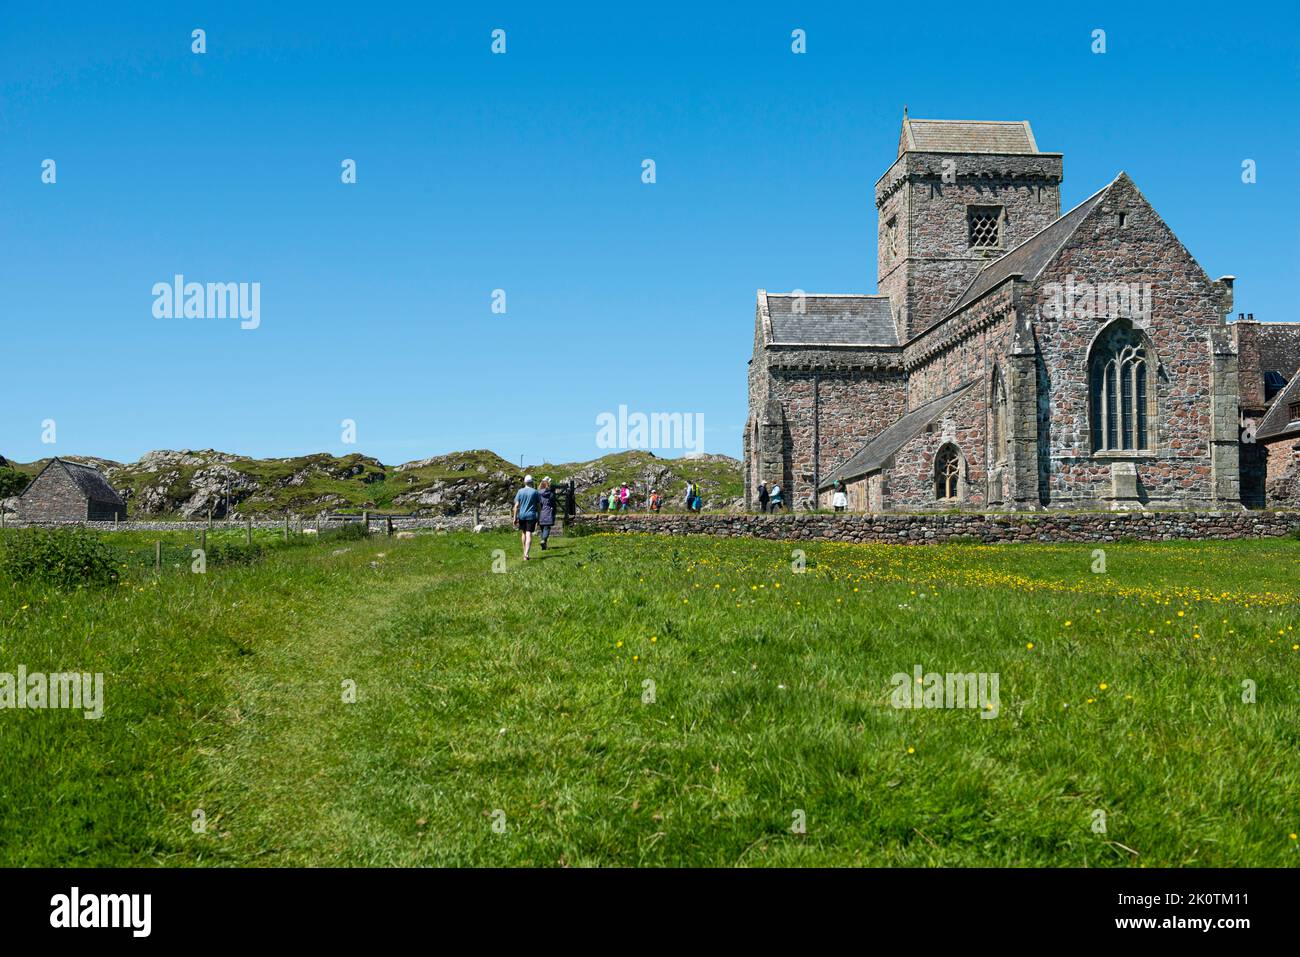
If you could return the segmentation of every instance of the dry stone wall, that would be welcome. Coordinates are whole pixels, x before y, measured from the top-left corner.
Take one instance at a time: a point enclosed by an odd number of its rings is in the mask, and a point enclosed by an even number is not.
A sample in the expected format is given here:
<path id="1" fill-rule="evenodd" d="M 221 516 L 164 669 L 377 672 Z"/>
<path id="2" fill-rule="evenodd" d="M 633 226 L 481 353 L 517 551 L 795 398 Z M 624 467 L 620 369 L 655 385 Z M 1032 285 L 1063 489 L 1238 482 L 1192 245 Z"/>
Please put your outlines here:
<path id="1" fill-rule="evenodd" d="M 679 535 L 698 534 L 725 537 L 745 537 L 785 541 L 822 540 L 828 541 L 926 544 L 957 540 L 987 542 L 1112 542 L 1124 539 L 1145 541 L 1258 538 L 1300 533 L 1300 510 L 1264 512 L 1165 512 L 993 514 L 883 515 L 654 515 L 582 516 L 576 522 L 600 531 Z"/>

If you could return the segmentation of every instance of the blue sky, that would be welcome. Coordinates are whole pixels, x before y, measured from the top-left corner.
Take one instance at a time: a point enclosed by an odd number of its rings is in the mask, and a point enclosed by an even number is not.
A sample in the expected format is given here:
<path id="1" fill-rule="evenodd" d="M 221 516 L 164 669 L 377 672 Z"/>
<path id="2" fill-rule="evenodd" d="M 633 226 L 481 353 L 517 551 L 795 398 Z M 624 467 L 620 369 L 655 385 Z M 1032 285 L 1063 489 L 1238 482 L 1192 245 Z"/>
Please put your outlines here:
<path id="1" fill-rule="evenodd" d="M 227 3 L 206 5 L 9 5 L 0 28 L 0 349 L 0 453 L 23 462 L 59 452 L 132 460 L 151 448 L 215 448 L 258 456 L 360 451 L 391 463 L 464 448 L 490 448 L 517 462 L 596 457 L 596 415 L 618 410 L 704 413 L 706 450 L 740 454 L 755 290 L 875 291 L 873 184 L 893 159 L 903 103 L 914 117 L 1031 120 L 1040 148 L 1064 153 L 1066 209 L 1126 169 L 1210 275 L 1237 274 L 1237 308 L 1267 320 L 1295 320 L 1300 224 L 1297 15 L 1288 8 L 1177 5 L 1175 15 L 1130 3 L 1063 9 L 925 5 L 924 15 L 865 5 L 746 4 L 743 14 L 699 4 L 492 5 Z M 260 282 L 262 324 L 153 318 L 151 288 L 179 273 L 191 280 Z M 492 29 L 506 29 L 507 54 L 490 53 Z M 792 29 L 807 31 L 807 54 L 790 52 Z M 340 183 L 341 162 L 357 161 L 357 184 Z M 207 53 L 191 53 L 192 29 L 206 29 Z M 356 420 L 357 445 L 342 443 L 341 420 Z M 491 313 L 492 290 L 506 290 L 507 314 Z M 1257 161 L 1258 183 L 1240 182 L 1245 158 Z M 57 183 L 41 183 L 43 159 L 57 161 Z M 656 161 L 657 183 L 640 182 L 644 158 Z M 1095 28 L 1106 30 L 1107 53 L 1090 52 Z M 44 419 L 56 421 L 57 443 L 41 443 Z"/>

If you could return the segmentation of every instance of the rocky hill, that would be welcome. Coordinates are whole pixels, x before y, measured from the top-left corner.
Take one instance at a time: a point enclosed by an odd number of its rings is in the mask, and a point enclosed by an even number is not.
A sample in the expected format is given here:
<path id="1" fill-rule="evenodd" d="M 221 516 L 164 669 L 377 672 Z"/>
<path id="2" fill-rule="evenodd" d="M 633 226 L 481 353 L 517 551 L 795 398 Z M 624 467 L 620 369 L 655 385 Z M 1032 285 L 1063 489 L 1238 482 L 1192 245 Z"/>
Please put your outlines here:
<path id="1" fill-rule="evenodd" d="M 377 511 L 425 516 L 452 516 L 472 513 L 476 505 L 483 515 L 508 511 L 524 472 L 491 451 L 480 450 L 452 453 L 390 466 L 360 453 L 340 457 L 325 453 L 282 459 L 257 459 L 212 450 L 152 451 L 133 464 L 73 455 L 63 458 L 96 466 L 126 499 L 130 517 L 206 518 L 210 508 L 215 518 L 281 514 L 314 515 L 324 511 Z M 642 504 L 653 487 L 665 496 L 668 508 L 680 510 L 687 480 L 698 482 L 706 509 L 738 507 L 743 493 L 740 461 L 720 454 L 664 459 L 645 451 L 627 451 L 586 462 L 527 465 L 524 470 L 539 478 L 547 474 L 557 483 L 574 480 L 580 510 L 592 511 L 599 491 L 626 480 Z M 23 464 L 8 462 L 7 467 L 33 477 L 49 459 Z"/>

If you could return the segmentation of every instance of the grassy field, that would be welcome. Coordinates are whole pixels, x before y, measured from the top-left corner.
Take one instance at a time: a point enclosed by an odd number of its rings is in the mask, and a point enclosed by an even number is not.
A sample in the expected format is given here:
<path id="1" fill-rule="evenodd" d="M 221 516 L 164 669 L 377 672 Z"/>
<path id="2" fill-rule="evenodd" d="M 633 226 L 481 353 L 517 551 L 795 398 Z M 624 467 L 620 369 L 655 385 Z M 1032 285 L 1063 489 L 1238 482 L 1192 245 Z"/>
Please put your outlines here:
<path id="1" fill-rule="evenodd" d="M 0 581 L 0 670 L 104 672 L 105 712 L 99 721 L 66 711 L 0 710 L 0 865 L 967 865 L 1180 866 L 1297 864 L 1300 779 L 1299 541 L 1107 545 L 1101 574 L 1090 546 L 849 546 L 767 542 L 621 535 L 569 537 L 525 566 L 513 534 L 439 535 L 274 548 L 258 562 L 213 564 L 200 576 L 182 562 L 190 537 L 170 536 L 177 558 L 153 575 L 151 537 L 124 533 L 112 539 L 126 552 L 117 586 L 66 593 Z M 895 709 L 892 675 L 924 671 L 998 674 L 1000 696 L 994 719 L 971 709 Z"/>

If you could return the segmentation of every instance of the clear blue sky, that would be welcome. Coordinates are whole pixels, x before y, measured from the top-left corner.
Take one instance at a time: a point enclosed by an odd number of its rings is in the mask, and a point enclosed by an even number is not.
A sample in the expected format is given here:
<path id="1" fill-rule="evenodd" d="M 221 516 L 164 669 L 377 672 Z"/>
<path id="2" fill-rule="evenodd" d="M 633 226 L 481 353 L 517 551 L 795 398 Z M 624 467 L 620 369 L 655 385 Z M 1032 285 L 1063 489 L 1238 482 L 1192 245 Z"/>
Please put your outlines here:
<path id="1" fill-rule="evenodd" d="M 873 184 L 893 158 L 903 103 L 914 117 L 1031 120 L 1041 149 L 1065 153 L 1064 206 L 1068 208 L 1126 169 L 1211 276 L 1238 275 L 1237 308 L 1267 320 L 1296 320 L 1300 251 L 1300 47 L 1294 8 L 1179 4 L 1164 12 L 1136 3 L 1079 7 L 820 5 L 618 4 L 254 4 L 9 4 L 0 27 L 0 350 L 0 453 L 23 462 L 59 452 L 132 460 L 151 448 L 210 447 L 258 456 L 359 450 L 391 463 L 464 448 L 490 448 L 513 460 L 570 460 L 597 456 L 595 416 L 604 411 L 703 412 L 707 450 L 740 454 L 755 290 L 875 291 Z M 193 280 L 261 282 L 261 328 L 246 332 L 230 321 L 153 319 L 151 287 L 178 272 Z M 807 30 L 807 54 L 790 53 L 791 29 Z M 339 422 L 357 421 L 357 446 L 342 445 Z M 491 30 L 507 30 L 507 54 L 491 55 Z M 358 184 L 339 182 L 344 158 L 357 160 Z M 193 28 L 207 30 L 207 54 L 190 53 Z M 41 444 L 41 420 L 55 419 L 58 444 Z M 494 288 L 507 290 L 507 315 L 489 311 Z M 1092 29 L 1107 30 L 1107 53 L 1090 52 Z M 41 184 L 43 159 L 57 160 L 57 184 Z M 656 160 L 657 184 L 641 184 L 642 159 Z M 1244 158 L 1257 161 L 1258 183 L 1240 182 Z"/>

